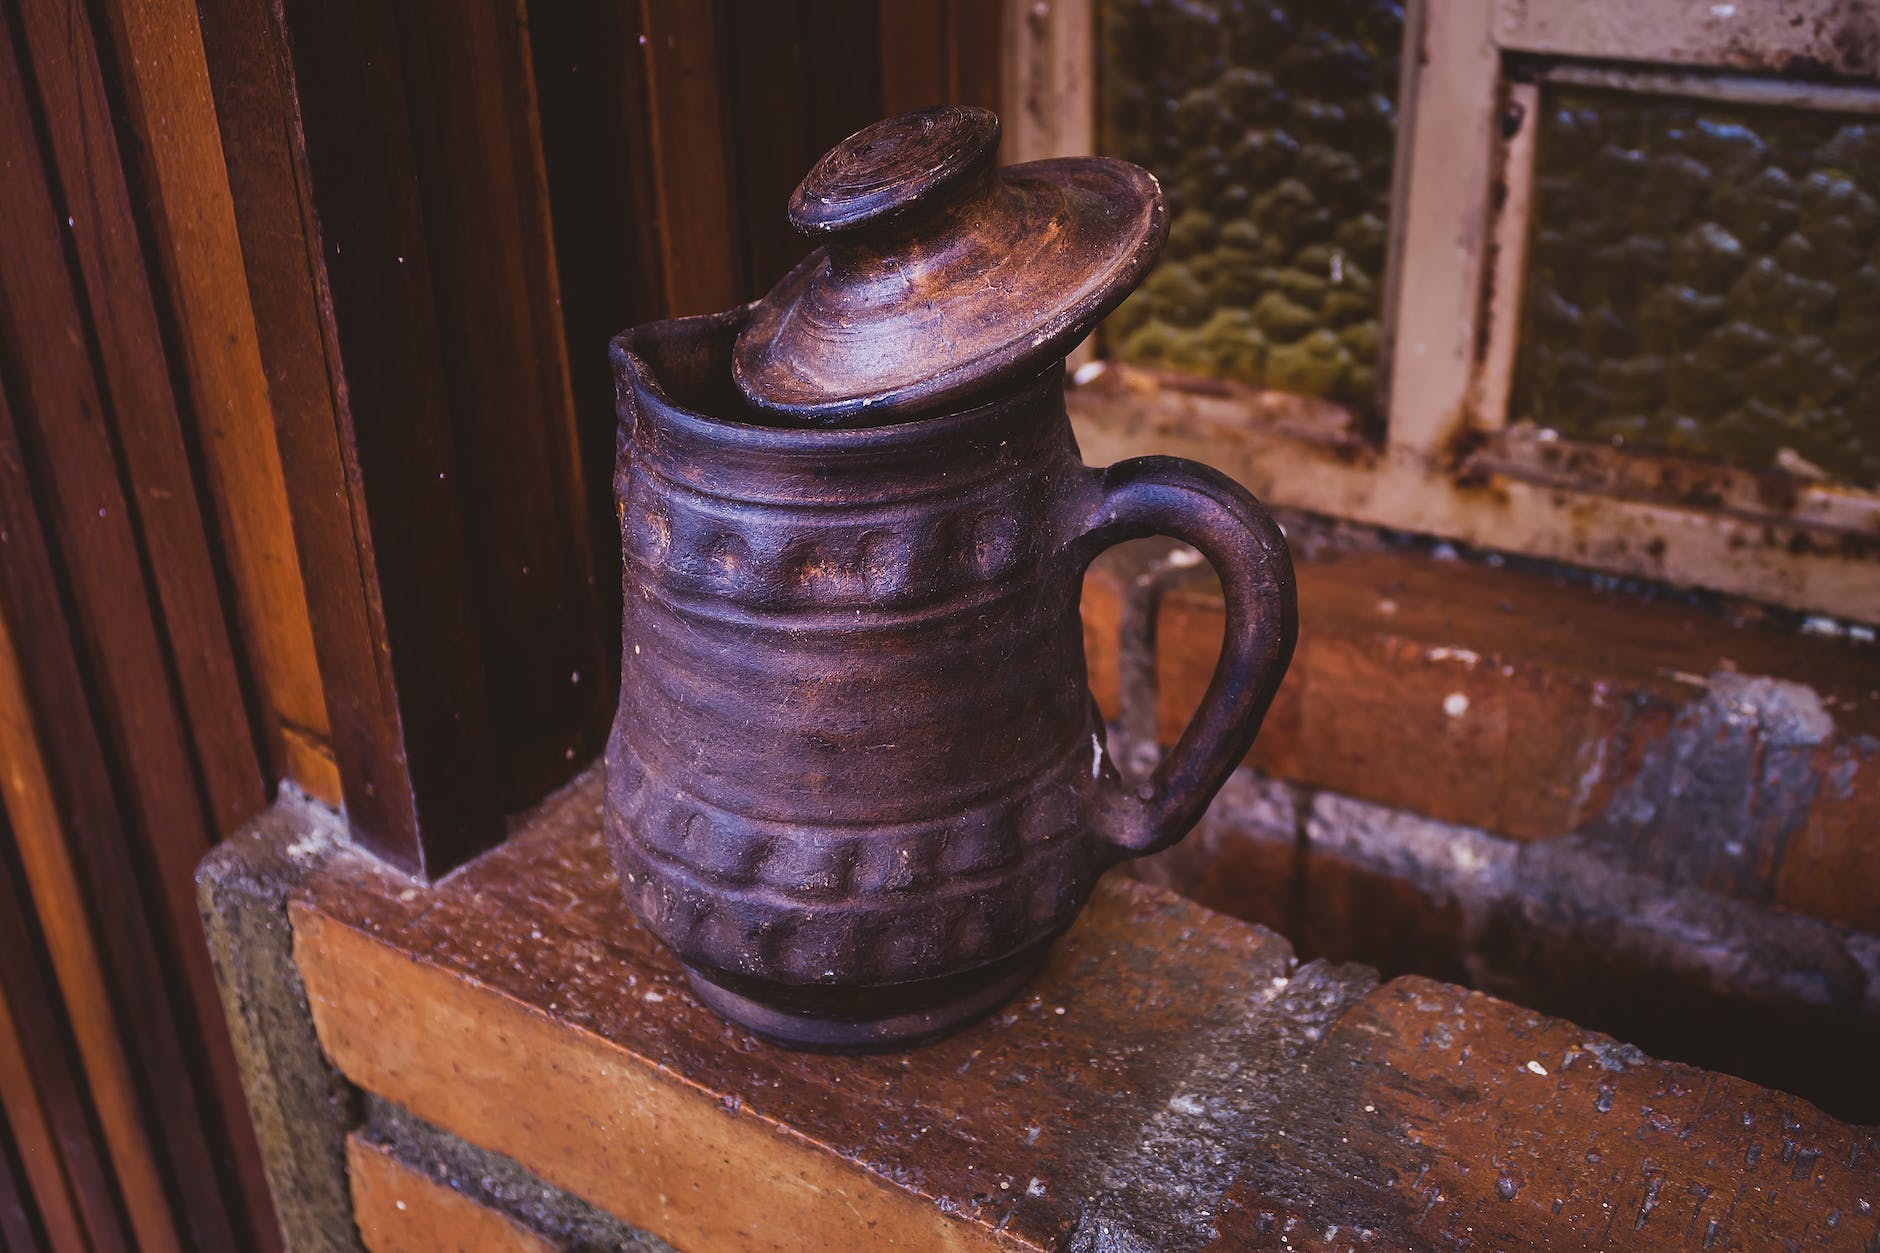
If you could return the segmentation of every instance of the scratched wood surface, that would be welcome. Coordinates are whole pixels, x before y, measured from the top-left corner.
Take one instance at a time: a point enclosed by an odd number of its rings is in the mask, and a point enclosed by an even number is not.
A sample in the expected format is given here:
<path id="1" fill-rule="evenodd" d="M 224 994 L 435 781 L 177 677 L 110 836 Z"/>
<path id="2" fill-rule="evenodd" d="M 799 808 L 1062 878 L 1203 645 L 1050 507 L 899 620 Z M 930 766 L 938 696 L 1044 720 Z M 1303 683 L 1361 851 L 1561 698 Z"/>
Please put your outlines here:
<path id="1" fill-rule="evenodd" d="M 1036 984 L 984 1023 L 912 1053 L 856 1058 L 789 1053 L 725 1025 L 693 1001 L 675 965 L 620 907 L 598 834 L 599 780 L 590 774 L 553 800 L 511 841 L 431 889 L 354 859 L 337 861 L 294 902 L 296 950 L 324 1047 L 353 1081 L 468 1141 L 512 1158 L 597 1207 L 683 1247 L 824 1248 L 858 1239 L 910 1247 L 1366 1247 L 1864 1248 L 1880 1236 L 1880 1140 L 1795 1098 L 1643 1055 L 1615 1040 L 1447 985 L 1411 978 L 1379 986 L 1364 967 L 1297 966 L 1281 938 L 1136 883 L 1108 881 Z"/>

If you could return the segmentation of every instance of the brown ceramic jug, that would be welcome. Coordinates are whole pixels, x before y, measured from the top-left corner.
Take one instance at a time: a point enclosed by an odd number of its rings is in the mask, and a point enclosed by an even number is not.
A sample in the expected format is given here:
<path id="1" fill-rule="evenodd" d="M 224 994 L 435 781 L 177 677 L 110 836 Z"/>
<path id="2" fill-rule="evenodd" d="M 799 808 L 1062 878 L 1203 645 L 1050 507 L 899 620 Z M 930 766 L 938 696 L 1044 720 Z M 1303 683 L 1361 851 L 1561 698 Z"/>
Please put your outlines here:
<path id="1" fill-rule="evenodd" d="M 1160 849 L 1186 834 L 1250 744 L 1290 658 L 1296 626 L 1292 570 L 1281 532 L 1246 490 L 1199 463 L 1148 456 L 1096 471 L 1082 465 L 1063 402 L 1063 355 L 1142 278 L 1167 232 L 1160 190 L 1144 170 L 1104 158 L 1057 159 L 995 171 L 997 120 L 987 111 L 945 107 L 877 122 L 825 155 L 791 200 L 792 221 L 826 242 L 763 300 L 727 313 L 640 326 L 614 342 L 621 424 L 616 490 L 625 556 L 622 693 L 607 756 L 607 835 L 628 906 L 680 958 L 701 1000 L 728 1018 L 774 1040 L 814 1048 L 869 1048 L 912 1042 L 983 1014 L 1023 984 L 1114 862 Z M 1087 684 L 1078 599 L 1085 567 L 1107 545 L 1158 533 L 1196 546 L 1220 573 L 1227 606 L 1224 650 L 1200 709 L 1163 765 L 1139 787 L 1118 776 Z"/>

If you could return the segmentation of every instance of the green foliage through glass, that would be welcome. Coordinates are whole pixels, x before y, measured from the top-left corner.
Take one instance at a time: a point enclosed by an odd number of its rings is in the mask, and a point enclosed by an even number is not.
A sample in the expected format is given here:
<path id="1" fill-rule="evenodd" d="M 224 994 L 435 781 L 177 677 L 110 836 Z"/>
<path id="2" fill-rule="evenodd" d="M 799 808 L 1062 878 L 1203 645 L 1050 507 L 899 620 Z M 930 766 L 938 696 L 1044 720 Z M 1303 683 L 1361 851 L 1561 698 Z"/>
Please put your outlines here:
<path id="1" fill-rule="evenodd" d="M 1510 413 L 1572 437 L 1623 442 L 1762 468 L 1800 458 L 1841 480 L 1873 487 L 1880 476 L 1880 119 L 1791 108 L 1746 106 L 1562 88 L 1544 91 L 1520 348 Z"/>
<path id="2" fill-rule="evenodd" d="M 1105 324 L 1106 344 L 1119 358 L 1329 398 L 1370 414 L 1376 408 L 1380 321 L 1403 12 L 1396 0 L 1293 0 L 1255 4 L 1230 0 L 1100 0 L 1100 140 L 1103 151 L 1144 165 L 1161 179 L 1170 204 L 1171 236 L 1164 258 L 1145 283 Z"/>

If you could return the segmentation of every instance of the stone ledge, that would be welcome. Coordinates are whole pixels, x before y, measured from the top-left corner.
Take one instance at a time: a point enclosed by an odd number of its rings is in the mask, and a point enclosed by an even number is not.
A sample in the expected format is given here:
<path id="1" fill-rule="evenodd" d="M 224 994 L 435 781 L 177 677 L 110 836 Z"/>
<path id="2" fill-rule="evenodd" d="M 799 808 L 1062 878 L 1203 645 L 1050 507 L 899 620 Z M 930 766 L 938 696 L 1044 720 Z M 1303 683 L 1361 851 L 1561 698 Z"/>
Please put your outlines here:
<path id="1" fill-rule="evenodd" d="M 291 956 L 294 939 L 288 915 L 288 898 L 333 858 L 353 858 L 340 816 L 285 786 L 275 803 L 234 836 L 213 847 L 197 870 L 197 902 L 284 1246 L 296 1253 L 360 1253 L 346 1186 L 346 1133 L 356 1116 L 357 1093 L 325 1060 L 310 1019 L 303 985 Z"/>
<path id="2" fill-rule="evenodd" d="M 868 1243 L 915 1248 L 1483 1247 L 1864 1248 L 1880 1237 L 1880 1138 L 1826 1117 L 1804 1101 L 1684 1066 L 1654 1061 L 1606 1037 L 1429 979 L 1402 979 L 1380 987 L 1363 967 L 1297 966 L 1283 940 L 1138 883 L 1109 879 L 1034 986 L 986 1022 L 916 1052 L 858 1059 L 788 1053 L 727 1026 L 693 1001 L 675 964 L 623 911 L 600 844 L 600 779 L 586 775 L 505 844 L 429 889 L 350 856 L 319 869 L 291 902 L 297 960 L 324 1050 L 349 1080 L 474 1145 L 505 1156 L 623 1222 L 690 1248 L 826 1248 Z"/>

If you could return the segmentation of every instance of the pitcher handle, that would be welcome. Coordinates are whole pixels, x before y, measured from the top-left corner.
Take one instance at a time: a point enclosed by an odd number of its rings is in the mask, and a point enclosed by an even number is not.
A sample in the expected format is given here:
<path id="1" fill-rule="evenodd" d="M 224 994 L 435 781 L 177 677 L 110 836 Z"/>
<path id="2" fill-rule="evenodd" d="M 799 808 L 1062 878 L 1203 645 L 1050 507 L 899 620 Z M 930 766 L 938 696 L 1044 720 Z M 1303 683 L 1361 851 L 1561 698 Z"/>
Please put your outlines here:
<path id="1" fill-rule="evenodd" d="M 1081 491 L 1073 493 L 1070 543 L 1080 571 L 1103 550 L 1126 540 L 1164 534 L 1192 545 L 1211 563 L 1223 585 L 1226 613 L 1223 648 L 1204 697 L 1173 749 L 1148 781 L 1136 786 L 1112 783 L 1100 791 L 1094 816 L 1097 833 L 1132 857 L 1149 854 L 1173 844 L 1192 828 L 1251 745 L 1291 659 L 1297 631 L 1296 595 L 1290 554 L 1278 525 L 1248 491 L 1225 475 L 1200 463 L 1174 457 L 1144 456 L 1089 472 Z"/>

